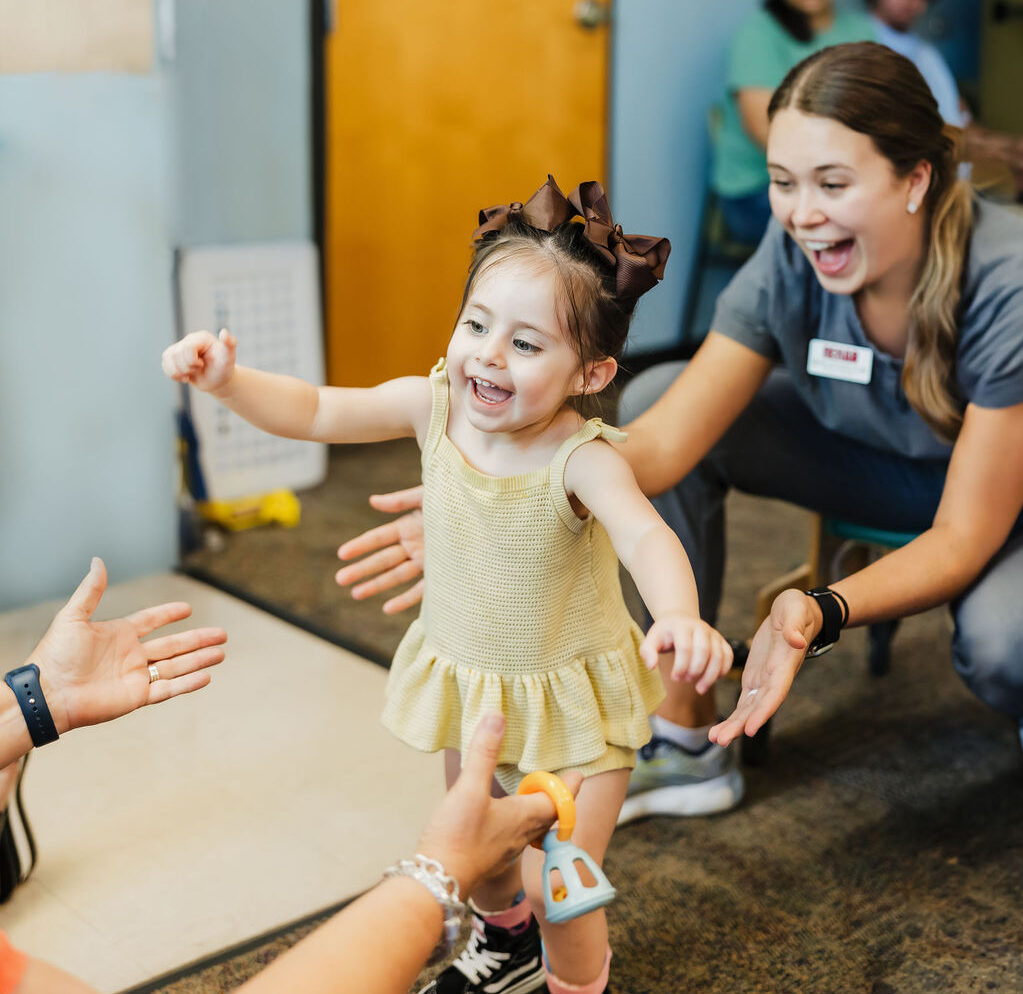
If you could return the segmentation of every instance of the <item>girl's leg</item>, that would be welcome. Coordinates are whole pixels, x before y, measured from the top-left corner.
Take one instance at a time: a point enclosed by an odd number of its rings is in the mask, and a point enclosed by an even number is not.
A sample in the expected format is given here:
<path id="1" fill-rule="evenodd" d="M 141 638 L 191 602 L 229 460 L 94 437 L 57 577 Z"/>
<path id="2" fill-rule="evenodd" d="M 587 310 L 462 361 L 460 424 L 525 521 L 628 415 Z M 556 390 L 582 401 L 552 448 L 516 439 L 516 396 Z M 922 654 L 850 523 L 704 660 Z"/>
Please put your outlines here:
<path id="1" fill-rule="evenodd" d="M 600 994 L 607 982 L 606 969 L 609 951 L 607 922 L 604 910 L 600 909 L 568 922 L 556 925 L 546 922 L 542 886 L 543 853 L 530 846 L 523 857 L 523 879 L 534 914 L 539 921 L 545 949 L 549 988 L 552 994 L 565 989 L 564 984 L 582 987 L 589 994 L 589 985 L 595 985 L 596 994 Z M 594 775 L 584 780 L 576 800 L 576 824 L 572 837 L 572 842 L 586 851 L 598 865 L 602 864 L 627 788 L 629 769 L 621 769 Z"/>

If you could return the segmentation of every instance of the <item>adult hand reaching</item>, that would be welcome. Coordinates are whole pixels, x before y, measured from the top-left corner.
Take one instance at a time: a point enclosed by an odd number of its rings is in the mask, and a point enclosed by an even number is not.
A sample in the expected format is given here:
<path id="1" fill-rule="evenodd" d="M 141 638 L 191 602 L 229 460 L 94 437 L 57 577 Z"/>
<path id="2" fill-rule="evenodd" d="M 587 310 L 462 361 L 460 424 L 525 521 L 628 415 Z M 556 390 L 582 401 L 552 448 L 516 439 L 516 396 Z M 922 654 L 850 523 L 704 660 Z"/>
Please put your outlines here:
<path id="1" fill-rule="evenodd" d="M 407 490 L 369 497 L 371 505 L 378 510 L 392 513 L 411 511 L 395 520 L 370 530 L 342 545 L 338 550 L 338 557 L 344 561 L 365 555 L 360 561 L 340 569 L 334 578 L 341 587 L 355 584 L 352 589 L 353 598 L 361 600 L 422 576 L 424 557 L 422 510 L 423 489 L 421 485 Z M 413 606 L 422 600 L 423 583 L 421 579 L 409 589 L 385 602 L 383 613 L 394 614 Z"/>
<path id="2" fill-rule="evenodd" d="M 808 647 L 816 635 L 821 623 L 820 616 L 811 599 L 801 591 L 790 589 L 779 594 L 773 602 L 770 616 L 763 621 L 754 636 L 743 672 L 741 694 L 731 715 L 710 729 L 708 738 L 723 747 L 742 734 L 753 736 L 775 712 L 784 700 L 803 661 Z"/>
<path id="3" fill-rule="evenodd" d="M 459 883 L 462 895 L 470 894 L 481 880 L 504 869 L 516 859 L 528 843 L 542 835 L 555 819 L 554 803 L 544 794 L 530 794 L 493 798 L 490 791 L 505 729 L 505 717 L 498 712 L 490 712 L 482 718 L 466 751 L 460 775 L 423 830 L 417 851 L 438 860 Z M 562 778 L 573 794 L 577 793 L 582 781 L 581 773 L 568 772 Z"/>
<path id="4" fill-rule="evenodd" d="M 226 633 L 220 628 L 199 628 L 142 642 L 142 638 L 155 630 L 190 616 L 192 607 L 180 601 L 143 609 L 125 617 L 96 623 L 91 619 L 108 584 L 105 564 L 95 557 L 88 574 L 55 618 L 28 660 L 39 665 L 41 686 L 58 732 L 111 720 L 147 705 L 200 689 L 210 683 L 207 668 L 223 661 Z M 150 665 L 157 666 L 158 679 L 150 682 Z"/>

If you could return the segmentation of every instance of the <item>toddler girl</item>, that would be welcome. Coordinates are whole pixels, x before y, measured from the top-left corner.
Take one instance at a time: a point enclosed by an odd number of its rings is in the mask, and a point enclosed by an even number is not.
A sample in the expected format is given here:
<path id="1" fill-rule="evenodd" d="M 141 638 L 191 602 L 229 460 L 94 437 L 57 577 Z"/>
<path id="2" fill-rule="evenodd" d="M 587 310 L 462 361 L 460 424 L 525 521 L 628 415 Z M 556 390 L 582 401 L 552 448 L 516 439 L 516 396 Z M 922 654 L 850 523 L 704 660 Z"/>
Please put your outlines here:
<path id="1" fill-rule="evenodd" d="M 236 341 L 229 333 L 193 332 L 163 353 L 166 374 L 209 392 L 250 422 L 278 435 L 333 443 L 374 441 L 414 435 L 422 450 L 426 568 L 422 611 L 401 642 L 391 669 L 382 721 L 400 738 L 423 751 L 445 750 L 449 786 L 481 714 L 499 708 L 508 722 L 496 779 L 509 794 L 531 770 L 582 771 L 573 839 L 600 864 L 622 804 L 636 751 L 650 738 L 648 717 L 663 697 L 657 654 L 674 650 L 672 675 L 705 690 L 732 664 L 728 642 L 699 618 L 694 578 L 681 544 L 640 491 L 629 467 L 610 442 L 624 442 L 623 433 L 578 413 L 578 404 L 612 382 L 637 297 L 659 280 L 670 248 L 666 239 L 621 235 L 598 183 L 583 183 L 566 199 L 551 177 L 529 201 L 483 210 L 460 312 L 447 351 L 428 377 L 404 377 L 367 389 L 321 387 L 235 365 Z M 552 993 L 606 991 L 610 957 L 603 909 L 557 926 L 545 921 L 540 876 L 543 854 L 531 847 L 507 870 L 473 893 L 474 930 L 465 951 L 425 990 L 445 994 L 490 991 L 515 994 L 547 985 Z M 628 614 L 618 580 L 618 559 L 629 569 L 654 621 L 645 638 Z"/>

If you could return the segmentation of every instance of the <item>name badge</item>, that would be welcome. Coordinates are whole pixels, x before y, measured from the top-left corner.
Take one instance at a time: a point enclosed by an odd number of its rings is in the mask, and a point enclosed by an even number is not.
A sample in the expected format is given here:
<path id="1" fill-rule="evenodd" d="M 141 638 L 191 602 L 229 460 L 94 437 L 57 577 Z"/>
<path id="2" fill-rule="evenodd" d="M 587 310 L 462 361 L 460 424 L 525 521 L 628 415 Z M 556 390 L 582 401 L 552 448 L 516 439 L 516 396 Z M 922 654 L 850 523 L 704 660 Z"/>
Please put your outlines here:
<path id="1" fill-rule="evenodd" d="M 810 341 L 806 370 L 813 375 L 864 384 L 870 383 L 872 374 L 873 352 L 871 348 L 816 338 Z"/>

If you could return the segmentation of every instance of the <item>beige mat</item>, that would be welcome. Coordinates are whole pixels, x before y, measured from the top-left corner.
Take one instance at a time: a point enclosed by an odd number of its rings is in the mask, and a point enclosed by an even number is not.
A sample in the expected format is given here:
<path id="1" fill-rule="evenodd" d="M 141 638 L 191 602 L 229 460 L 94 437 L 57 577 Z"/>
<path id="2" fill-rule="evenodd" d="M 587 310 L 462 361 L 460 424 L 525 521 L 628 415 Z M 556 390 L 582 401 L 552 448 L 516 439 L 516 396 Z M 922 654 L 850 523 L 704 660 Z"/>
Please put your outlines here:
<path id="1" fill-rule="evenodd" d="M 412 850 L 420 824 L 443 788 L 439 759 L 404 748 L 378 724 L 386 675 L 385 670 L 189 578 L 166 574 L 111 587 L 100 608 L 105 618 L 163 601 L 182 599 L 194 605 L 190 625 L 220 625 L 229 631 L 228 660 L 215 669 L 209 688 L 103 726 L 78 730 L 34 754 L 25 782 L 25 803 L 36 831 L 41 857 L 35 875 L 0 912 L 0 925 L 16 944 L 67 969 L 107 992 L 123 989 L 356 894 L 372 884 L 386 864 Z M 26 657 L 59 604 L 0 614 L 0 655 L 11 667 Z"/>

